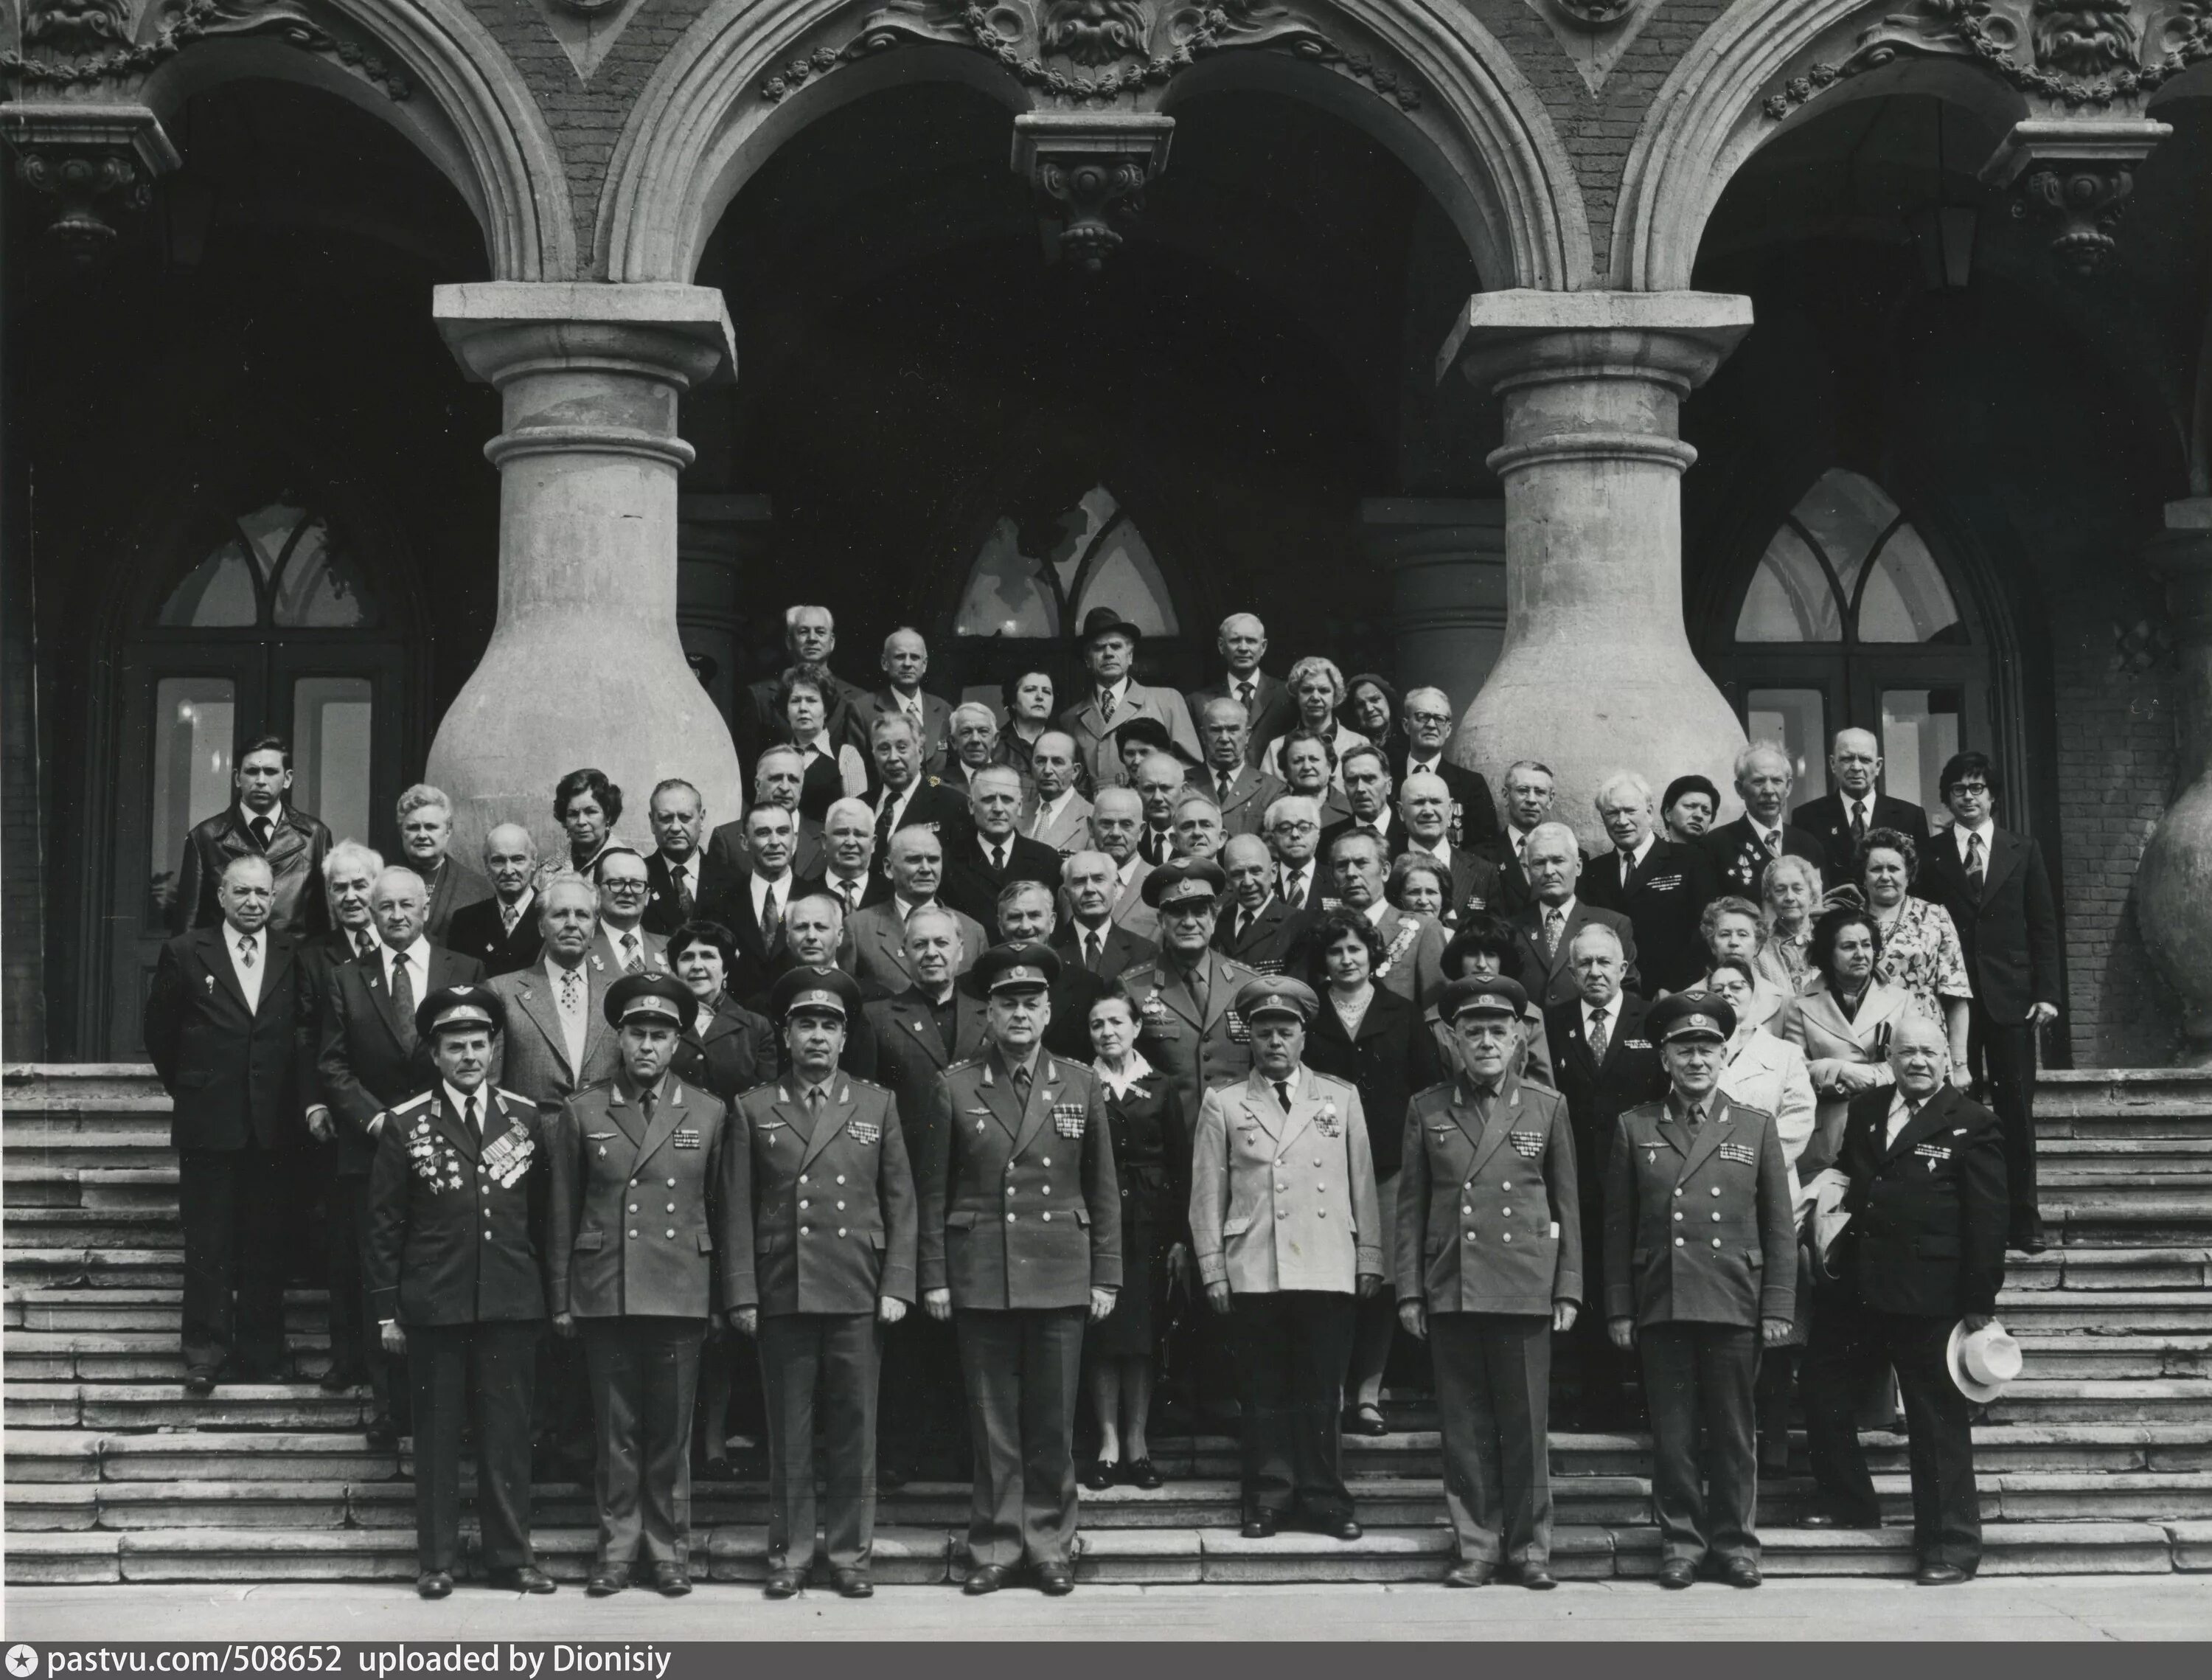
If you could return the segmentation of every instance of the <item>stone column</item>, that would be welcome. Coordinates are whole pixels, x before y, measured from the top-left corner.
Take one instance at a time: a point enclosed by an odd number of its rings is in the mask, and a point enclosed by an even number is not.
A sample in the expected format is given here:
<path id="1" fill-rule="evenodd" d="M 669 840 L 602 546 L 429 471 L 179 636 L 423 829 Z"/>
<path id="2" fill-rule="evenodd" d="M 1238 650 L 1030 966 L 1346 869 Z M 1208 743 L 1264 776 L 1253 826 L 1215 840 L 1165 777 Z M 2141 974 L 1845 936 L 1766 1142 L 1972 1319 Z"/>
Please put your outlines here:
<path id="1" fill-rule="evenodd" d="M 772 612 L 781 592 L 763 588 L 763 560 L 773 540 L 772 500 L 765 494 L 685 494 L 679 498 L 678 621 L 680 636 L 688 658 L 722 716 L 734 725 L 739 680 L 752 639 L 749 602 Z M 714 822 L 733 819 L 717 810 L 709 812 Z"/>
<path id="2" fill-rule="evenodd" d="M 438 287 L 433 312 L 448 344 L 471 376 L 499 387 L 504 429 L 484 449 L 501 476 L 498 618 L 483 657 L 442 721 L 428 758 L 428 777 L 456 796 L 456 849 L 473 857 L 487 829 L 502 820 L 526 823 L 548 855 L 567 855 L 550 806 L 553 783 L 568 770 L 596 765 L 624 790 L 625 810 L 617 831 L 635 842 L 646 841 L 645 802 L 659 779 L 680 775 L 700 787 L 711 811 L 739 809 L 739 769 L 729 728 L 688 664 L 678 627 L 678 476 L 694 452 L 676 433 L 680 393 L 735 364 L 732 328 L 719 291 L 685 285 L 494 282 Z"/>
<path id="3" fill-rule="evenodd" d="M 1423 685 L 1440 688 L 1462 704 L 1474 697 L 1497 661 L 1505 630 L 1506 579 L 1504 502 L 1495 501 L 1430 498 L 1368 498 L 1361 503 L 1360 518 L 1369 557 L 1390 569 L 1395 637 L 1395 674 L 1401 692 Z"/>
<path id="4" fill-rule="evenodd" d="M 1499 786 L 1506 765 L 1522 757 L 1543 758 L 1558 774 L 1558 813 L 1593 846 L 1605 843 L 1591 804 L 1596 784 L 1613 769 L 1636 769 L 1658 789 L 1676 775 L 1698 770 L 1729 789 L 1732 759 L 1746 739 L 1731 708 L 1695 659 L 1685 632 L 1681 592 L 1680 478 L 1696 454 L 1679 436 L 1679 408 L 1751 326 L 1750 300 L 1721 294 L 1512 291 L 1476 295 L 1439 356 L 1439 375 L 1453 368 L 1504 400 L 1505 442 L 1487 458 L 1505 486 L 1506 628 L 1499 659 L 1460 724 L 1452 754 Z"/>
<path id="5" fill-rule="evenodd" d="M 2164 532 L 2151 545 L 2148 563 L 2165 585 L 2179 667 L 2177 724 L 2180 790 L 2151 837 L 2139 864 L 2135 889 L 2137 922 L 2151 958 L 2184 1004 L 2184 1043 L 2179 1059 L 2183 1065 L 2212 1067 L 2212 496 L 2168 503 Z"/>

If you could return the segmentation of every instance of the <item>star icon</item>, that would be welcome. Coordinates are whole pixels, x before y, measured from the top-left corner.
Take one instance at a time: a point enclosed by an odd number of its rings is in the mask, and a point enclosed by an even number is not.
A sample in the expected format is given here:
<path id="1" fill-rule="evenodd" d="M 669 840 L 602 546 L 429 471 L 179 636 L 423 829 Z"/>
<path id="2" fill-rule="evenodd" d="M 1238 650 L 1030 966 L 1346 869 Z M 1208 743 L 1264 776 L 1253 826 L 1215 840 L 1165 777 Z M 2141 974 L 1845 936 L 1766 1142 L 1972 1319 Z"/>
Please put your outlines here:
<path id="1" fill-rule="evenodd" d="M 39 1661 L 35 1650 L 27 1644 L 18 1643 L 9 1647 L 5 1659 L 8 1672 L 17 1680 L 27 1680 L 37 1671 Z"/>

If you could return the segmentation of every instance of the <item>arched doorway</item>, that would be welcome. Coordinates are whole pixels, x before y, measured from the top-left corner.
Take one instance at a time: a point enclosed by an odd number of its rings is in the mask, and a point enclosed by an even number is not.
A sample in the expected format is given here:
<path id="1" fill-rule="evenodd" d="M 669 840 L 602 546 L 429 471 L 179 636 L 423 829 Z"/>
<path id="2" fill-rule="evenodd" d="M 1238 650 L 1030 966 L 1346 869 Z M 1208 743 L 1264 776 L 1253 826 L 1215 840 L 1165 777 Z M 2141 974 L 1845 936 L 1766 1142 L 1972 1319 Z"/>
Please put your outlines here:
<path id="1" fill-rule="evenodd" d="M 1851 727 L 1872 731 L 1881 743 L 1887 792 L 1935 809 L 1938 771 L 1948 756 L 1967 747 L 1990 751 L 1994 737 L 1987 637 L 1976 632 L 1963 597 L 1917 527 L 1879 484 L 1860 473 L 1834 468 L 1823 473 L 1786 515 L 1735 593 L 1716 656 L 1717 675 L 1751 738 L 1782 743 L 1796 765 L 1800 799 L 1826 794 L 1827 746 L 1836 730 Z"/>
<path id="2" fill-rule="evenodd" d="M 139 1054 L 143 1001 L 161 945 L 190 912 L 173 900 L 186 831 L 233 800 L 232 772 L 246 744 L 269 734 L 289 742 L 295 779 L 287 800 L 327 823 L 335 836 L 390 847 L 390 815 L 404 779 L 403 755 L 410 723 L 407 593 L 322 496 L 289 487 L 240 505 L 204 506 L 167 545 L 118 663 L 111 710 L 117 749 L 112 760 L 113 861 L 105 922 L 110 931 L 102 1036 L 110 1056 Z"/>

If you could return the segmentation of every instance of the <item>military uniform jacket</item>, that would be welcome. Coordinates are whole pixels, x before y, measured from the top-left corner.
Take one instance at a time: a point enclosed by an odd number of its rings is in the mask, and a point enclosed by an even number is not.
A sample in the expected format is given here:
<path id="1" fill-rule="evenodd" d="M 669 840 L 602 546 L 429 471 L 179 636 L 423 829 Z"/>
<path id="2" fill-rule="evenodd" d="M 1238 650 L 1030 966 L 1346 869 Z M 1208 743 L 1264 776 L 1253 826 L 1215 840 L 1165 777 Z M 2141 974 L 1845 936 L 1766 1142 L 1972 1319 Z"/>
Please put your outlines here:
<path id="1" fill-rule="evenodd" d="M 395 1107 L 380 1133 L 370 1176 L 368 1279 L 373 1316 L 410 1326 L 538 1320 L 546 1317 L 543 1263 L 550 1166 L 536 1105 L 517 1093 L 483 1085 L 484 1121 L 482 1139 L 447 1098 L 442 1084 Z"/>
<path id="2" fill-rule="evenodd" d="M 1244 1079 L 1252 1068 L 1249 1024 L 1231 1006 L 1237 990 L 1260 971 L 1209 950 L 1206 1007 L 1201 1011 L 1181 973 L 1164 953 L 1150 965 L 1125 971 L 1121 982 L 1137 1007 L 1140 1049 L 1148 1062 L 1176 1083 L 1186 1115 L 1196 1115 L 1209 1087 Z"/>
<path id="3" fill-rule="evenodd" d="M 742 1158 L 732 1146 L 726 1111 L 720 1100 L 666 1074 L 651 1121 L 618 1080 L 592 1087 L 566 1099 L 553 1124 L 548 1275 L 550 1306 L 580 1318 L 659 1315 L 704 1319 L 733 1301 L 740 1268 L 738 1208 L 743 1193 Z"/>
<path id="4" fill-rule="evenodd" d="M 1301 1291 L 1352 1293 L 1358 1275 L 1385 1275 L 1377 1195 L 1364 1116 L 1356 1087 L 1301 1067 L 1290 1082 L 1291 1105 L 1286 1113 L 1268 1080 L 1255 1069 L 1240 1084 L 1213 1088 L 1206 1093 L 1194 1134 L 1190 1215 L 1193 1250 L 1204 1285 L 1228 1282 L 1233 1294 Z"/>
<path id="5" fill-rule="evenodd" d="M 758 1306 L 764 1315 L 873 1313 L 880 1295 L 915 1300 L 918 1205 L 896 1106 L 889 1090 L 839 1072 L 828 1082 L 825 1105 L 810 1117 L 797 1076 L 756 1087 L 738 1098 L 732 1111 L 732 1148 L 738 1166 L 738 1232 L 730 1307 Z"/>
<path id="6" fill-rule="evenodd" d="M 1837 1166 L 1850 1179 L 1844 1205 L 1852 1216 L 1842 1236 L 1862 1303 L 1879 1312 L 1943 1317 L 1993 1313 L 2002 1280 L 2009 1205 L 2001 1128 L 1991 1111 L 1948 1086 L 1939 1088 L 1900 1130 L 1893 1144 L 1885 1141 L 1887 1119 L 1898 1093 L 1884 1087 L 1852 1099 Z"/>
<path id="7" fill-rule="evenodd" d="M 1416 1093 L 1408 1107 L 1395 1221 L 1395 1278 L 1399 1300 L 1420 1302 L 1432 1313 L 1466 1312 L 1548 1316 L 1556 1302 L 1580 1303 L 1583 1293 L 1582 1243 L 1576 1157 L 1567 1105 L 1556 1093 L 1525 1085 L 1509 1073 L 1494 1097 L 1472 1099 L 1449 1081 Z"/>
<path id="8" fill-rule="evenodd" d="M 1088 1306 L 1091 1288 L 1119 1289 L 1121 1278 L 1118 1186 L 1103 1088 L 1090 1070 L 1038 1050 L 1028 1105 L 1024 1108 L 997 1051 L 948 1068 L 933 1092 L 927 1154 L 917 1174 L 921 1206 L 918 1277 L 922 1289 L 950 1288 L 957 1309 L 1048 1309 Z"/>
<path id="9" fill-rule="evenodd" d="M 1716 1095 L 1708 1099 L 1709 1117 L 1693 1132 L 1674 1116 L 1668 1100 L 1642 1105 L 1621 1114 L 1608 1163 L 1605 1205 L 1605 1304 L 1608 1318 L 1632 1318 L 1639 1324 L 1693 1321 L 1753 1328 L 1760 1319 L 1793 1318 L 1797 1254 L 1786 1163 L 1771 1116 Z"/>

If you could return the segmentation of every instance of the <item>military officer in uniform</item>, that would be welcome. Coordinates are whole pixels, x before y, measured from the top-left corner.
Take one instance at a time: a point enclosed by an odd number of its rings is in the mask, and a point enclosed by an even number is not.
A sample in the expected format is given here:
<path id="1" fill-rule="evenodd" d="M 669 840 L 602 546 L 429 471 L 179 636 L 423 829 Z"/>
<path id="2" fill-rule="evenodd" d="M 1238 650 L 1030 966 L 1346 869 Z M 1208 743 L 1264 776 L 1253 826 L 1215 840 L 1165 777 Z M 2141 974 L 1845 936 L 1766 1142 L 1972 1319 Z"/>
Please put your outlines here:
<path id="1" fill-rule="evenodd" d="M 1607 1162 L 1603 1260 L 1609 1336 L 1619 1349 L 1638 1348 L 1654 1440 L 1654 1496 L 1662 1540 L 1661 1586 L 1686 1589 L 1710 1559 L 1729 1586 L 1755 1588 L 1760 1582 L 1755 1522 L 1757 1465 L 1753 1392 L 1759 1344 L 1779 1345 L 1790 1335 L 1797 1265 L 1788 1166 L 1771 1115 L 1730 1102 L 1717 1087 L 1735 1022 L 1730 1005 L 1701 992 L 1662 999 L 1646 1015 L 1671 1081 L 1668 1097 L 1622 1113 Z M 1701 1487 L 1700 1428 L 1711 1495 Z"/>
<path id="2" fill-rule="evenodd" d="M 1244 1081 L 1206 1092 L 1194 1133 L 1190 1208 L 1192 1248 L 1210 1310 L 1230 1321 L 1243 1419 L 1242 1466 L 1243 1534 L 1264 1538 L 1292 1520 L 1340 1541 L 1361 1537 L 1340 1466 L 1340 1409 L 1356 1323 L 1356 1300 L 1373 1295 L 1383 1282 L 1380 1214 L 1365 1120 L 1356 1087 L 1301 1066 L 1306 1029 L 1321 1004 L 1310 987 L 1291 977 L 1259 977 L 1243 984 L 1234 1004 L 1249 1026 L 1255 1066 Z"/>
<path id="3" fill-rule="evenodd" d="M 1548 1474 L 1548 1405 L 1552 1335 L 1572 1330 L 1583 1294 L 1582 1245 L 1573 1132 L 1565 1099 L 1516 1075 L 1528 995 L 1516 981 L 1502 977 L 1455 980 L 1440 995 L 1440 1013 L 1453 1031 L 1458 1078 L 1416 1094 L 1408 1108 L 1395 1228 L 1395 1274 L 1402 1327 L 1431 1342 L 1444 1449 L 1446 1500 L 1457 1538 L 1458 1562 L 1446 1578 L 1451 1586 L 1480 1587 L 1508 1566 L 1526 1588 L 1549 1589 L 1553 1505 Z"/>
<path id="4" fill-rule="evenodd" d="M 606 992 L 603 1012 L 617 1032 L 621 1066 L 614 1079 L 576 1093 L 560 1108 L 551 1144 L 549 1296 L 557 1333 L 582 1334 L 595 1427 L 599 1542 L 586 1592 L 599 1598 L 622 1591 L 639 1555 L 650 1563 L 655 1589 L 672 1598 L 689 1592 L 690 1480 L 688 1452 L 702 1336 L 719 1301 L 734 1300 L 739 1272 L 738 1214 L 744 1191 L 742 1155 L 731 1145 L 724 1104 L 667 1071 L 695 1003 L 683 983 L 655 971 L 620 978 Z"/>
<path id="5" fill-rule="evenodd" d="M 974 1595 L 999 1590 L 1014 1566 L 1027 1560 L 1047 1594 L 1073 1591 L 1071 1550 L 1078 1516 L 1073 1439 L 1085 1325 L 1111 1312 L 1121 1279 L 1119 1199 L 1103 1092 L 1091 1070 L 1042 1050 L 1059 957 L 1041 943 L 1007 943 L 987 951 L 974 972 L 988 995 L 986 1053 L 949 1068 L 933 1089 L 920 1187 L 919 1279 L 930 1317 L 955 1322 L 975 1464 L 965 1590 Z"/>
<path id="6" fill-rule="evenodd" d="M 1207 1088 L 1245 1078 L 1252 1063 L 1248 1025 L 1232 1006 L 1241 987 L 1259 976 L 1258 971 L 1212 949 L 1216 913 L 1228 880 L 1219 864 L 1209 860 L 1186 860 L 1157 867 L 1145 878 L 1144 902 L 1158 912 L 1162 947 L 1154 961 L 1133 966 L 1121 977 L 1137 1008 L 1140 1048 L 1147 1060 L 1176 1084 L 1188 1114 L 1196 1114 Z"/>
<path id="7" fill-rule="evenodd" d="M 379 1133 L 369 1181 L 367 1287 L 386 1353 L 405 1356 L 412 1385 L 420 1595 L 434 1600 L 450 1595 L 459 1551 L 460 1458 L 464 1427 L 473 1421 L 482 1547 L 491 1584 L 510 1591 L 550 1594 L 556 1585 L 536 1564 L 531 1539 L 531 1450 L 536 1349 L 546 1315 L 541 1256 L 547 1209 L 548 1165 L 535 1104 L 488 1083 L 494 1039 L 504 1029 L 504 1007 L 483 986 L 462 985 L 433 990 L 416 1012 L 415 1026 L 438 1073 L 433 1088 L 394 1106 Z"/>
<path id="8" fill-rule="evenodd" d="M 845 1598 L 867 1598 L 875 1506 L 877 1403 L 883 1329 L 902 1319 L 915 1294 L 916 1203 L 900 1118 L 890 1092 L 840 1070 L 847 1027 L 862 1008 L 859 985 L 837 969 L 793 968 L 778 979 L 769 1001 L 791 1061 L 787 1075 L 740 1095 L 732 1117 L 740 1179 L 731 1324 L 758 1342 L 769 1447 L 769 1598 L 789 1598 L 803 1586 L 817 1550 L 815 1421 L 819 1408 L 826 1458 L 826 1549 L 836 1590 Z"/>

